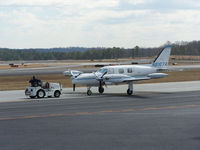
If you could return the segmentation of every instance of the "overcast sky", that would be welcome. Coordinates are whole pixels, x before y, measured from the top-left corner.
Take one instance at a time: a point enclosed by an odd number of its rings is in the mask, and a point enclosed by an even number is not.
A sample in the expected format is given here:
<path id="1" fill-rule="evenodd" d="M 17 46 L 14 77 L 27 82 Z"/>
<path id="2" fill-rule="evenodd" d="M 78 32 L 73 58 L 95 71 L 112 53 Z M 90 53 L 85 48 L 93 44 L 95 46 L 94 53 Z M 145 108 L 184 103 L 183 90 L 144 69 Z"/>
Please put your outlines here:
<path id="1" fill-rule="evenodd" d="M 148 47 L 159 46 L 163 44 L 167 41 L 175 42 L 176 41 L 185 41 L 200 40 L 200 0 L 0 0 L 0 47 L 15 48 L 40 48 L 63 47 L 75 46 L 92 47 L 122 47 L 129 48 L 134 47 L 137 45 L 141 47 Z"/>

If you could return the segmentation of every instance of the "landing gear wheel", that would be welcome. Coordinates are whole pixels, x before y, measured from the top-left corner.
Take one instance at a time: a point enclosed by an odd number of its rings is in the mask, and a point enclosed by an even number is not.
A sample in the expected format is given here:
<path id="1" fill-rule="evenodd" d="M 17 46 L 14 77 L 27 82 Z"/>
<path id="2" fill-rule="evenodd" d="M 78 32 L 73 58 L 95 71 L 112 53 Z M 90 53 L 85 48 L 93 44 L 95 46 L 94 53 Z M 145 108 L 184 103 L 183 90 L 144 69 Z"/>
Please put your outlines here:
<path id="1" fill-rule="evenodd" d="M 103 87 L 99 87 L 99 89 L 98 89 L 100 94 L 102 94 L 104 92 L 104 88 Z"/>
<path id="2" fill-rule="evenodd" d="M 44 98 L 45 94 L 46 93 L 42 90 L 39 90 L 37 93 L 37 97 L 40 98 Z"/>
<path id="3" fill-rule="evenodd" d="M 89 96 L 92 94 L 91 90 L 88 90 L 87 93 L 88 97 Z"/>
<path id="4" fill-rule="evenodd" d="M 132 95 L 133 91 L 129 89 L 128 88 L 127 93 L 128 95 Z"/>
<path id="5" fill-rule="evenodd" d="M 60 91 L 55 91 L 54 93 L 54 97 L 58 98 L 58 96 L 59 98 L 61 94 Z"/>

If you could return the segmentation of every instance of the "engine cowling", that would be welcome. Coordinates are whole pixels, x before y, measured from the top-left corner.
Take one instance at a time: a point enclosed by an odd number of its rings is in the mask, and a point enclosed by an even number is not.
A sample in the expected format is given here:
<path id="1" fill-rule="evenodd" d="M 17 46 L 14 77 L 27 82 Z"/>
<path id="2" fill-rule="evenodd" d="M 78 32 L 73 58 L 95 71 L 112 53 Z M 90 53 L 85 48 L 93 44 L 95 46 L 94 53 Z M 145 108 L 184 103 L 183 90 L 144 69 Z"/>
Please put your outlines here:
<path id="1" fill-rule="evenodd" d="M 150 77 L 152 79 L 162 78 L 168 76 L 168 74 L 164 73 L 151 73 L 153 74 L 149 74 L 148 77 Z"/>

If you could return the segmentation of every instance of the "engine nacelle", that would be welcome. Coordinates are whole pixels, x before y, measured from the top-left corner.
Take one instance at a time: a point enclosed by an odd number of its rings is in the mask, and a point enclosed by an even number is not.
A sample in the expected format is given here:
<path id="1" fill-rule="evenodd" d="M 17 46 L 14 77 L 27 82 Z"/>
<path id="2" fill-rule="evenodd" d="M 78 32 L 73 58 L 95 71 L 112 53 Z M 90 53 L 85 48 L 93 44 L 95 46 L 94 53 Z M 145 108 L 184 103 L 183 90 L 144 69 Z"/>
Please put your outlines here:
<path id="1" fill-rule="evenodd" d="M 151 73 L 153 74 L 149 74 L 148 77 L 150 77 L 152 79 L 162 78 L 168 76 L 168 74 L 164 73 Z"/>

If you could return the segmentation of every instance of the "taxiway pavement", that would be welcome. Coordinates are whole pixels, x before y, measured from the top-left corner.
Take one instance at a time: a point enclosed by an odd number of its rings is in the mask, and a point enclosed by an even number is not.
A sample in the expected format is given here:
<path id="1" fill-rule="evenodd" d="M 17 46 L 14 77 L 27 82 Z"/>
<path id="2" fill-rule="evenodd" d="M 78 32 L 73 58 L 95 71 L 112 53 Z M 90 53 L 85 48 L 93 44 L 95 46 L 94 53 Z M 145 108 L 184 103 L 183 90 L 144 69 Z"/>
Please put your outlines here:
<path id="1" fill-rule="evenodd" d="M 200 91 L 200 81 L 188 81 L 186 82 L 177 82 L 159 83 L 139 84 L 134 84 L 134 94 L 145 92 L 156 93 L 166 93 L 181 92 L 196 91 Z M 0 103 L 3 102 L 13 102 L 24 101 L 28 101 L 33 100 L 28 97 L 25 96 L 25 90 L 14 90 L 12 91 L 0 91 Z M 64 88 L 61 97 L 62 98 L 68 99 L 73 98 L 77 98 L 88 97 L 86 93 L 87 92 L 87 88 L 85 87 L 78 87 L 74 93 L 72 89 L 73 88 Z M 127 95 L 126 92 L 128 87 L 126 83 L 125 85 L 109 86 L 107 88 L 105 87 L 104 93 L 103 95 L 115 94 L 118 95 Z M 91 95 L 94 96 L 102 96 L 102 95 L 98 93 L 98 88 L 96 87 L 92 87 L 91 89 L 93 94 Z M 45 98 L 41 100 L 49 100 L 49 98 Z"/>
<path id="2" fill-rule="evenodd" d="M 194 82 L 176 83 L 148 84 L 135 86 L 136 94 L 128 97 L 125 92 L 128 87 L 118 86 L 120 91 L 118 94 L 116 89 L 112 92 L 105 88 L 106 93 L 102 95 L 95 93 L 91 96 L 86 95 L 82 88 L 78 89 L 76 94 L 70 92 L 71 89 L 65 89 L 64 93 L 61 98 L 57 99 L 52 98 L 48 99 L 36 100 L 24 99 L 20 102 L 8 102 L 0 103 L 0 148 L 4 150 L 19 150 L 23 149 L 52 150 L 58 149 L 89 150 L 123 150 L 169 150 L 174 149 L 178 150 L 199 149 L 200 147 L 200 96 L 199 81 Z M 7 93 L 9 98 L 12 94 Z M 171 91 L 170 87 L 175 89 Z M 187 86 L 187 88 L 182 87 Z"/>

